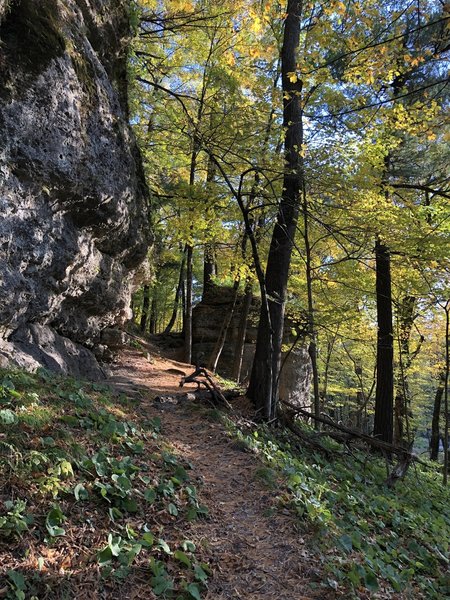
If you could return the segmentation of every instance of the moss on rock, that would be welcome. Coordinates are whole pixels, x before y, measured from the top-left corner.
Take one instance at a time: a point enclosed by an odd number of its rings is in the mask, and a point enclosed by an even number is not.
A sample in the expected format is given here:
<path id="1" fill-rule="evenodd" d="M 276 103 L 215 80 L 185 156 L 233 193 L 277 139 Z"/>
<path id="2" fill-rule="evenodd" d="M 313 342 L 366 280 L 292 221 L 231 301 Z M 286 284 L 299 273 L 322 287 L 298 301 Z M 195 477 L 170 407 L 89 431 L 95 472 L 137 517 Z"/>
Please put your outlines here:
<path id="1" fill-rule="evenodd" d="M 60 15 L 57 0 L 13 0 L 0 26 L 0 41 L 2 50 L 0 64 L 0 76 L 4 82 L 10 82 L 17 72 L 19 68 L 31 76 L 36 76 L 44 70 L 50 62 L 64 53 L 66 48 L 65 38 L 61 30 Z"/>

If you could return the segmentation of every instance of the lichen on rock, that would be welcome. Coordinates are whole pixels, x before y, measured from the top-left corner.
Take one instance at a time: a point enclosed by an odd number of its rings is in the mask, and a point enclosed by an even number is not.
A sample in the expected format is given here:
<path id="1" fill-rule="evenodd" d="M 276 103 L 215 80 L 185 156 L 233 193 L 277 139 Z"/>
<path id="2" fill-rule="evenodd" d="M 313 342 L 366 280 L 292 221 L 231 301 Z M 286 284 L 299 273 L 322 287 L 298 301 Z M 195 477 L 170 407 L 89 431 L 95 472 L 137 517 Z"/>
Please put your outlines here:
<path id="1" fill-rule="evenodd" d="M 123 322 L 129 315 L 129 302 L 133 273 L 145 257 L 149 243 L 147 196 L 138 150 L 128 124 L 126 89 L 127 40 L 129 32 L 127 3 L 119 0 L 11 0 L 0 4 L 0 206 L 0 353 L 24 365 L 34 352 L 29 364 L 42 363 L 42 344 L 52 338 L 59 349 L 55 369 L 69 372 L 74 370 L 73 354 L 78 343 L 92 348 L 103 329 Z"/>

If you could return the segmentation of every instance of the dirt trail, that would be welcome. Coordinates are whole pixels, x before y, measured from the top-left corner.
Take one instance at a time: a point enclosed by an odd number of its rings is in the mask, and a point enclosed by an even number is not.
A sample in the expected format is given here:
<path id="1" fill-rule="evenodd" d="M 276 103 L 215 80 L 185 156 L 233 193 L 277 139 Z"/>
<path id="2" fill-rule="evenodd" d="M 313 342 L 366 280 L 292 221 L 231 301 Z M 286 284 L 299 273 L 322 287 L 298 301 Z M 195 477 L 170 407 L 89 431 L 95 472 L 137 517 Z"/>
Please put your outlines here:
<path id="1" fill-rule="evenodd" d="M 188 365 L 160 357 L 151 349 L 148 355 L 130 348 L 123 348 L 112 369 L 110 383 L 121 390 L 140 397 L 142 410 L 149 416 L 160 415 L 162 420 L 162 436 L 175 448 L 189 460 L 193 467 L 192 476 L 198 480 L 202 502 L 208 506 L 210 517 L 192 524 L 192 538 L 211 556 L 214 575 L 209 583 L 208 600 L 242 599 L 261 600 L 297 600 L 332 597 L 323 590 L 313 592 L 309 586 L 310 581 L 320 581 L 320 573 L 312 552 L 289 512 L 278 509 L 270 516 L 270 508 L 276 505 L 276 492 L 267 488 L 256 475 L 261 463 L 256 456 L 244 451 L 228 437 L 222 425 L 204 418 L 186 404 L 154 403 L 155 396 L 168 395 L 179 392 L 180 372 L 190 373 L 193 368 Z"/>

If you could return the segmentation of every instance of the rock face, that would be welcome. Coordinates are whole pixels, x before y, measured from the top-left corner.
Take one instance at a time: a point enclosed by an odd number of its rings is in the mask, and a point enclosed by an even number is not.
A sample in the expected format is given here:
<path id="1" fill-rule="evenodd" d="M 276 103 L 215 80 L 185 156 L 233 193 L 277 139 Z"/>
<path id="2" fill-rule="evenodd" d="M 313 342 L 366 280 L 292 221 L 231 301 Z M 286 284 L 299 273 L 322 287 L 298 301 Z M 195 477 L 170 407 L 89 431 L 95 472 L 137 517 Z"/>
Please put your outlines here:
<path id="1" fill-rule="evenodd" d="M 201 302 L 194 307 L 193 314 L 193 362 L 206 365 L 218 338 L 223 324 L 233 305 L 235 291 L 229 287 L 212 286 L 207 292 Z M 304 346 L 298 344 L 295 348 L 283 356 L 282 368 L 280 376 L 280 398 L 287 400 L 299 406 L 308 406 L 312 373 L 311 363 L 308 352 Z M 217 368 L 217 372 L 224 377 L 232 377 L 232 368 L 238 337 L 239 326 L 243 304 L 243 296 L 238 295 L 234 311 L 227 334 L 226 341 Z M 260 308 L 259 300 L 254 298 L 251 303 L 247 325 L 242 365 L 241 379 L 245 381 L 250 377 L 255 349 Z M 287 321 L 284 338 L 286 345 L 292 344 L 290 327 Z"/>
<path id="2" fill-rule="evenodd" d="M 47 367 L 97 378 L 101 373 L 92 355 L 90 362 L 83 346 L 93 347 L 102 329 L 121 323 L 129 317 L 129 300 L 133 272 L 145 257 L 149 242 L 146 191 L 139 154 L 128 125 L 127 86 L 128 1 L 118 0 L 0 0 L 0 354 L 18 364 Z"/>

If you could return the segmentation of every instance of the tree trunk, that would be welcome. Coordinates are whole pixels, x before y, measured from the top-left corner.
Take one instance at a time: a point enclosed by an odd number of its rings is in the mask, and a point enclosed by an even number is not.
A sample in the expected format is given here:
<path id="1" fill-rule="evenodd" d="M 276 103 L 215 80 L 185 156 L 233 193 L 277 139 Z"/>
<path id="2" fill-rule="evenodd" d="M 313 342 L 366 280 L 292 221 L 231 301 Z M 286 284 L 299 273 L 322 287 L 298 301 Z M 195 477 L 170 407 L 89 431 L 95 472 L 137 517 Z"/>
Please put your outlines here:
<path id="1" fill-rule="evenodd" d="M 409 442 L 409 440 L 405 440 L 405 428 L 407 437 L 409 433 L 408 420 L 408 412 L 410 409 L 410 398 L 408 376 L 408 371 L 411 365 L 412 359 L 410 351 L 410 341 L 412 328 L 414 321 L 414 311 L 417 299 L 413 296 L 406 296 L 402 298 L 398 312 L 399 344 L 399 363 L 395 398 L 394 405 L 394 440 L 397 445 L 401 445 L 404 441 Z"/>
<path id="2" fill-rule="evenodd" d="M 445 372 L 442 372 L 440 376 L 438 386 L 436 390 L 434 403 L 432 420 L 431 437 L 429 446 L 430 450 L 430 459 L 438 462 L 439 452 L 439 442 L 441 437 L 440 432 L 440 420 L 442 401 L 444 393 L 445 381 Z"/>
<path id="3" fill-rule="evenodd" d="M 193 305 L 192 298 L 193 270 L 193 247 L 188 244 L 186 255 L 186 288 L 185 301 L 184 324 L 184 362 L 190 364 L 192 361 L 192 309 Z"/>
<path id="4" fill-rule="evenodd" d="M 213 284 L 213 277 L 216 273 L 216 269 L 214 252 L 212 244 L 204 244 L 204 254 L 203 277 L 203 291 L 202 298 L 204 299 L 206 294 L 211 288 Z"/>
<path id="5" fill-rule="evenodd" d="M 145 333 L 147 326 L 147 322 L 149 317 L 150 295 L 150 287 L 147 283 L 143 288 L 143 300 L 141 317 L 140 322 L 140 330 Z"/>
<path id="6" fill-rule="evenodd" d="M 238 293 L 239 282 L 234 283 L 234 290 L 233 303 L 227 314 L 226 313 L 225 318 L 222 324 L 220 332 L 212 353 L 208 361 L 208 369 L 214 372 L 216 371 L 218 362 L 224 347 L 229 328 L 233 317 L 237 301 Z"/>
<path id="7" fill-rule="evenodd" d="M 448 453 L 449 449 L 448 445 L 449 437 L 449 424 L 448 390 L 449 382 L 450 360 L 450 300 L 446 302 L 444 309 L 446 317 L 445 340 L 445 367 L 444 390 L 444 438 L 443 442 L 444 458 L 444 467 L 443 484 L 447 486 L 448 480 L 448 474 L 449 468 Z"/>
<path id="8" fill-rule="evenodd" d="M 205 295 L 213 284 L 212 277 L 217 274 L 215 251 L 212 243 L 204 243 L 204 255 L 203 278 L 203 288 L 202 299 L 204 299 Z M 208 189 L 208 184 L 213 183 L 215 175 L 216 168 L 213 160 L 209 156 L 207 168 L 206 183 Z"/>
<path id="9" fill-rule="evenodd" d="M 313 380 L 314 412 L 316 417 L 320 416 L 321 409 L 320 404 L 319 378 L 317 360 L 317 337 L 315 325 L 315 319 L 313 295 L 312 284 L 313 280 L 312 273 L 312 262 L 311 249 L 309 237 L 309 224 L 307 198 L 305 189 L 303 188 L 303 195 L 302 208 L 304 227 L 305 260 L 306 270 L 307 295 L 308 301 L 308 334 L 310 338 L 310 342 L 308 350 L 311 361 Z M 319 421 L 315 420 L 313 426 L 319 430 L 320 426 Z"/>
<path id="10" fill-rule="evenodd" d="M 168 334 L 172 329 L 176 321 L 179 307 L 180 298 L 182 294 L 184 283 L 184 274 L 186 255 L 186 247 L 183 252 L 183 256 L 181 261 L 180 268 L 179 278 L 175 294 L 174 304 L 172 314 L 169 322 L 164 330 L 164 334 Z M 184 302 L 183 307 L 184 309 Z"/>
<path id="11" fill-rule="evenodd" d="M 333 350 L 336 342 L 337 335 L 337 331 L 334 333 L 332 338 L 328 337 L 327 342 L 327 352 L 326 356 L 323 376 L 322 389 L 322 399 L 324 404 L 326 404 L 328 389 L 328 382 L 329 372 Z"/>
<path id="12" fill-rule="evenodd" d="M 157 326 L 157 302 L 155 290 L 154 288 L 151 304 L 150 313 L 149 332 L 154 335 L 157 331 L 156 332 Z"/>
<path id="13" fill-rule="evenodd" d="M 374 425 L 374 435 L 385 442 L 392 443 L 393 439 L 393 334 L 391 280 L 390 265 L 390 251 L 378 238 L 375 247 L 376 269 L 376 294 L 378 331 L 377 342 L 377 372 L 375 406 Z"/>
<path id="14" fill-rule="evenodd" d="M 278 398 L 278 383 L 280 367 L 287 283 L 291 257 L 299 210 L 299 199 L 304 180 L 302 151 L 303 139 L 302 106 L 301 98 L 302 81 L 297 78 L 297 58 L 300 34 L 300 20 L 303 2 L 298 0 L 288 0 L 287 11 L 284 27 L 282 54 L 283 124 L 285 131 L 285 162 L 283 184 L 283 190 L 268 256 L 265 279 L 269 313 L 262 306 L 255 355 L 248 393 L 257 408 L 261 410 L 265 419 L 271 419 L 275 414 Z"/>
<path id="15" fill-rule="evenodd" d="M 237 336 L 235 352 L 233 365 L 232 378 L 239 384 L 241 377 L 242 363 L 245 346 L 245 341 L 246 337 L 248 316 L 250 311 L 251 303 L 253 298 L 252 287 L 251 283 L 246 283 L 245 293 L 242 304 Z"/>

